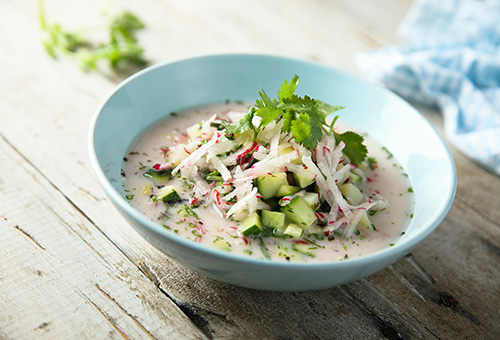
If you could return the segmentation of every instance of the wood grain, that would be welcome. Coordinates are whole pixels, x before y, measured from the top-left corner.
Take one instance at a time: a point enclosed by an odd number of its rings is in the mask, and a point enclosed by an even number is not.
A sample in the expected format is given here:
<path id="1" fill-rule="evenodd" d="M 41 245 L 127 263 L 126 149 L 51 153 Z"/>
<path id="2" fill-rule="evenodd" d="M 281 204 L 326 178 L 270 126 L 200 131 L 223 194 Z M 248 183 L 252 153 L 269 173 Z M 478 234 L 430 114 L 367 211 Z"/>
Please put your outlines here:
<path id="1" fill-rule="evenodd" d="M 100 101 L 127 74 L 116 74 L 103 67 L 100 73 L 84 74 L 73 60 L 51 60 L 40 46 L 37 23 L 37 10 L 31 0 L 0 1 L 0 61 L 2 68 L 0 81 L 0 205 L 0 338 L 23 338 L 238 339 L 498 339 L 500 335 L 499 317 L 500 243 L 499 179 L 452 148 L 458 175 L 457 198 L 450 213 L 437 230 L 408 256 L 372 276 L 343 286 L 321 291 L 280 293 L 249 290 L 214 281 L 176 263 L 148 244 L 119 216 L 103 193 L 90 170 L 87 157 L 87 130 L 91 117 Z M 233 2 L 218 0 L 209 2 L 153 0 L 148 2 L 112 1 L 111 6 L 131 9 L 147 22 L 147 31 L 140 34 L 151 62 L 160 62 L 207 53 L 238 52 L 269 53 L 316 60 L 360 75 L 353 58 L 354 54 L 399 41 L 394 28 L 409 7 L 410 1 L 383 0 L 378 2 L 337 0 L 289 1 L 284 9 L 280 1 Z M 92 38 L 102 39 L 101 1 L 73 2 L 71 6 L 60 0 L 44 0 L 48 18 L 71 29 L 89 25 Z M 432 123 L 442 132 L 442 120 L 437 111 L 419 108 Z"/>
<path id="2" fill-rule="evenodd" d="M 105 334 L 110 337 L 120 336 L 126 338 L 160 339 L 169 336 L 173 338 L 205 338 L 168 298 L 163 294 L 82 214 L 49 182 L 18 154 L 4 139 L 0 139 L 0 153 L 3 159 L 0 163 L 1 204 L 0 227 L 2 236 L 0 240 L 1 276 L 0 295 L 3 299 L 0 308 L 2 331 L 11 338 L 23 338 L 27 329 L 34 330 L 33 338 L 98 338 Z"/>

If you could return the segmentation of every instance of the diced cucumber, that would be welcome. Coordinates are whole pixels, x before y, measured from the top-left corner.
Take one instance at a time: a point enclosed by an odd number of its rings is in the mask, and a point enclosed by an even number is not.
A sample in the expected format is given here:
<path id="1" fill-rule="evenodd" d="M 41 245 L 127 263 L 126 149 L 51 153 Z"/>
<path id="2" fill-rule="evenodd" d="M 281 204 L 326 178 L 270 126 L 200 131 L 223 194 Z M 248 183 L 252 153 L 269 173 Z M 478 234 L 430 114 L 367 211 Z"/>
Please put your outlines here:
<path id="1" fill-rule="evenodd" d="M 161 170 L 157 170 L 153 168 L 149 168 L 143 175 L 143 176 L 154 180 L 154 181 L 161 182 L 170 179 L 172 179 L 172 169 L 170 168 L 163 169 Z"/>
<path id="2" fill-rule="evenodd" d="M 300 187 L 286 184 L 287 185 L 281 185 L 276 194 L 276 196 L 281 197 L 282 197 L 294 194 L 300 191 Z"/>
<path id="3" fill-rule="evenodd" d="M 193 125 L 186 130 L 188 137 L 190 141 L 194 141 L 197 137 L 200 137 L 202 133 L 201 128 L 201 124 L 199 123 L 197 123 Z"/>
<path id="4" fill-rule="evenodd" d="M 351 181 L 354 183 L 358 183 L 363 179 L 360 176 L 354 173 L 351 173 Z"/>
<path id="5" fill-rule="evenodd" d="M 359 176 L 360 180 L 362 180 L 366 178 L 366 173 L 359 168 L 354 168 L 356 169 L 352 169 L 351 172 L 354 176 L 355 175 Z"/>
<path id="6" fill-rule="evenodd" d="M 368 229 L 372 229 L 372 225 L 369 218 L 367 213 L 365 212 L 358 223 L 358 226 Z"/>
<path id="7" fill-rule="evenodd" d="M 308 192 L 307 192 L 301 197 L 308 203 L 311 208 L 315 211 L 317 210 L 320 204 L 319 197 L 318 193 Z"/>
<path id="8" fill-rule="evenodd" d="M 292 152 L 296 152 L 297 151 L 290 146 L 287 147 L 279 150 L 278 153 L 279 156 L 286 155 Z M 297 157 L 291 160 L 291 162 L 295 164 L 299 164 L 302 162 L 301 159 L 302 157 L 297 152 Z"/>
<path id="9" fill-rule="evenodd" d="M 164 203 L 173 202 L 179 201 L 181 199 L 177 192 L 174 188 L 173 186 L 163 186 L 158 192 L 156 196 L 157 196 L 158 200 L 160 200 L 164 202 Z"/>
<path id="10" fill-rule="evenodd" d="M 248 236 L 257 234 L 263 231 L 263 227 L 261 221 L 261 220 L 257 212 L 255 212 L 243 220 L 240 225 L 241 227 L 241 232 L 243 236 Z"/>
<path id="11" fill-rule="evenodd" d="M 221 237 L 217 237 L 213 242 L 213 246 L 222 250 L 229 251 L 231 251 L 231 245 L 225 239 Z"/>
<path id="12" fill-rule="evenodd" d="M 285 214 L 281 212 L 275 211 L 266 210 L 262 210 L 261 213 L 262 216 L 261 221 L 263 226 L 278 229 L 283 229 L 285 225 Z"/>
<path id="13" fill-rule="evenodd" d="M 144 185 L 141 192 L 144 195 L 149 196 L 152 192 L 152 184 L 150 183 L 148 183 Z"/>
<path id="14" fill-rule="evenodd" d="M 183 159 L 187 158 L 190 154 L 187 152 L 186 145 L 180 143 L 175 146 L 175 147 L 171 148 L 171 151 L 167 154 L 167 159 L 172 165 L 174 167 L 178 166 Z"/>
<path id="15" fill-rule="evenodd" d="M 295 173 L 293 173 L 293 176 L 296 184 L 301 188 L 305 188 L 314 183 L 316 181 L 313 179 L 309 179 L 305 177 L 303 177 Z"/>
<path id="16" fill-rule="evenodd" d="M 316 234 L 320 235 L 324 234 L 324 233 L 323 229 L 319 226 L 315 224 L 312 225 L 312 226 L 307 229 L 307 233 L 310 234 Z"/>
<path id="17" fill-rule="evenodd" d="M 339 185 L 345 182 L 349 177 L 351 172 L 350 171 L 346 171 L 343 173 L 343 177 L 339 180 L 337 184 Z M 337 166 L 337 172 L 345 166 L 341 163 L 340 162 Z"/>
<path id="18" fill-rule="evenodd" d="M 285 235 L 288 235 L 295 238 L 299 238 L 302 234 L 303 233 L 303 229 L 295 224 L 291 223 L 289 223 L 284 232 Z"/>
<path id="19" fill-rule="evenodd" d="M 281 148 L 281 146 L 280 146 L 278 151 L 278 155 L 280 156 L 288 154 L 293 151 L 295 150 L 290 146 L 286 146 L 288 147 Z M 289 144 L 287 143 L 287 145 L 291 145 Z"/>
<path id="20" fill-rule="evenodd" d="M 271 197 L 275 196 L 279 189 L 283 185 L 288 185 L 287 176 L 286 172 L 271 174 L 260 177 L 257 178 L 257 185 L 259 192 L 263 198 L 263 199 L 267 199 Z"/>
<path id="21" fill-rule="evenodd" d="M 361 201 L 363 197 L 363 195 L 359 189 L 354 185 L 351 183 L 342 184 L 339 188 L 341 192 L 348 202 L 350 204 L 354 205 L 358 205 Z"/>
<path id="22" fill-rule="evenodd" d="M 288 205 L 281 208 L 281 211 L 285 213 L 286 217 L 287 217 L 292 221 L 298 224 L 303 229 L 307 228 L 313 224 L 317 219 L 314 210 L 310 206 L 308 202 L 302 197 L 298 196 L 293 199 Z"/>

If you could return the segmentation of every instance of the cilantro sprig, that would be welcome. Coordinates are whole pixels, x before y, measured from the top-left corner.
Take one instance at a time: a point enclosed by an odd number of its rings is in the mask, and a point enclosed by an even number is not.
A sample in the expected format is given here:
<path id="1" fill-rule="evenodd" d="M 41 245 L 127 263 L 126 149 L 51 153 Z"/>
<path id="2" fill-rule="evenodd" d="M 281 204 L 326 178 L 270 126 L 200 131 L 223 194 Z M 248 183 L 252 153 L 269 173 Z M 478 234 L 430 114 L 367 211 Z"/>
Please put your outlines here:
<path id="1" fill-rule="evenodd" d="M 258 93 L 260 97 L 256 102 L 255 106 L 250 107 L 248 113 L 239 121 L 229 126 L 225 131 L 230 134 L 241 133 L 248 131 L 253 131 L 255 141 L 259 132 L 272 122 L 283 120 L 282 132 L 291 134 L 296 142 L 309 149 L 314 149 L 322 138 L 323 134 L 333 135 L 337 144 L 344 140 L 345 146 L 343 151 L 353 164 L 358 165 L 366 159 L 367 151 L 366 147 L 363 143 L 364 138 L 355 132 L 349 131 L 340 134 L 334 131 L 334 125 L 338 117 L 334 118 L 330 124 L 326 121 L 327 117 L 344 108 L 344 106 L 330 105 L 322 101 L 305 96 L 301 97 L 294 94 L 299 84 L 299 78 L 296 74 L 291 81 L 285 80 L 279 89 L 277 99 L 271 99 L 262 88 Z M 253 125 L 253 120 L 255 116 L 261 117 L 258 126 Z"/>
<path id="2" fill-rule="evenodd" d="M 110 18 L 109 29 L 109 42 L 100 43 L 96 45 L 84 39 L 81 33 L 69 32 L 65 31 L 59 24 L 47 24 L 46 21 L 42 0 L 38 0 L 40 28 L 42 33 L 42 43 L 48 53 L 52 58 L 56 59 L 61 55 L 65 55 L 73 57 L 79 61 L 82 69 L 86 71 L 97 70 L 97 65 L 100 60 L 107 60 L 112 69 L 117 69 L 122 66 L 126 66 L 130 65 L 140 67 L 147 66 L 147 61 L 143 58 L 144 51 L 143 47 L 139 45 L 136 35 L 137 31 L 144 28 L 144 24 L 140 19 L 130 12 L 126 11 L 121 12 Z"/>

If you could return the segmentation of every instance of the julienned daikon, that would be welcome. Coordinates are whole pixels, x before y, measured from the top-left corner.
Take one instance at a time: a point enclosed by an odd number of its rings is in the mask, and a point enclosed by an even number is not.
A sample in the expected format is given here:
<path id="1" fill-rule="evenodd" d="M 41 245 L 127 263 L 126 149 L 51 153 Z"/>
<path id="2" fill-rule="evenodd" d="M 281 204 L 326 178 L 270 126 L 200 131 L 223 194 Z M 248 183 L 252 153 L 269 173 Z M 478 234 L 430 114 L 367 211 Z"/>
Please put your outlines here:
<path id="1" fill-rule="evenodd" d="M 271 100 L 262 89 L 259 93 L 261 97 L 254 106 L 232 103 L 217 104 L 172 115 L 142 136 L 124 159 L 124 189 L 131 204 L 152 220 L 181 236 L 237 254 L 276 261 L 308 261 L 343 260 L 391 246 L 401 237 L 412 215 L 412 189 L 401 167 L 386 149 L 344 127 L 334 119 L 328 119 L 329 115 L 342 108 L 306 97 L 298 97 L 294 93 L 299 81 L 296 76 L 291 82 L 285 81 L 278 93 L 278 99 Z"/>

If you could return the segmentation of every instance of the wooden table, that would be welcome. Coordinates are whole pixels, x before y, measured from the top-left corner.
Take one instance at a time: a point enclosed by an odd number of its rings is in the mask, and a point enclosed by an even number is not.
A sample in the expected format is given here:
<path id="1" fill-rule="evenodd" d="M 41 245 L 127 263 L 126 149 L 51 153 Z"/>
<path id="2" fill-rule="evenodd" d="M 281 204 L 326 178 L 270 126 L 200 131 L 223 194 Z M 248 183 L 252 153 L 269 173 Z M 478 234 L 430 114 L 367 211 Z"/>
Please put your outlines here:
<path id="1" fill-rule="evenodd" d="M 100 102 L 123 77 L 103 67 L 99 73 L 83 73 L 72 59 L 50 59 L 40 44 L 36 2 L 27 0 L 0 0 L 0 339 L 392 339 L 500 339 L 500 178 L 484 169 L 451 147 L 458 171 L 458 192 L 450 213 L 433 234 L 407 256 L 388 268 L 361 280 L 328 290 L 297 293 L 266 292 L 240 288 L 214 281 L 176 263 L 148 244 L 120 217 L 102 191 L 89 167 L 87 152 L 87 131 L 91 118 Z M 131 9 L 148 27 L 139 34 L 148 59 L 154 63 L 208 53 L 239 52 L 267 53 L 315 60 L 361 75 L 353 59 L 357 53 L 397 42 L 396 28 L 411 4 L 411 0 L 333 0 L 175 1 L 171 0 L 121 1 L 106 1 L 112 10 Z M 81 1 L 45 0 L 47 20 L 71 30 L 87 26 L 91 38 L 102 39 L 103 21 L 100 12 L 104 3 L 97 0 Z M 421 109 L 424 115 L 442 132 L 442 119 L 437 111 Z"/>

